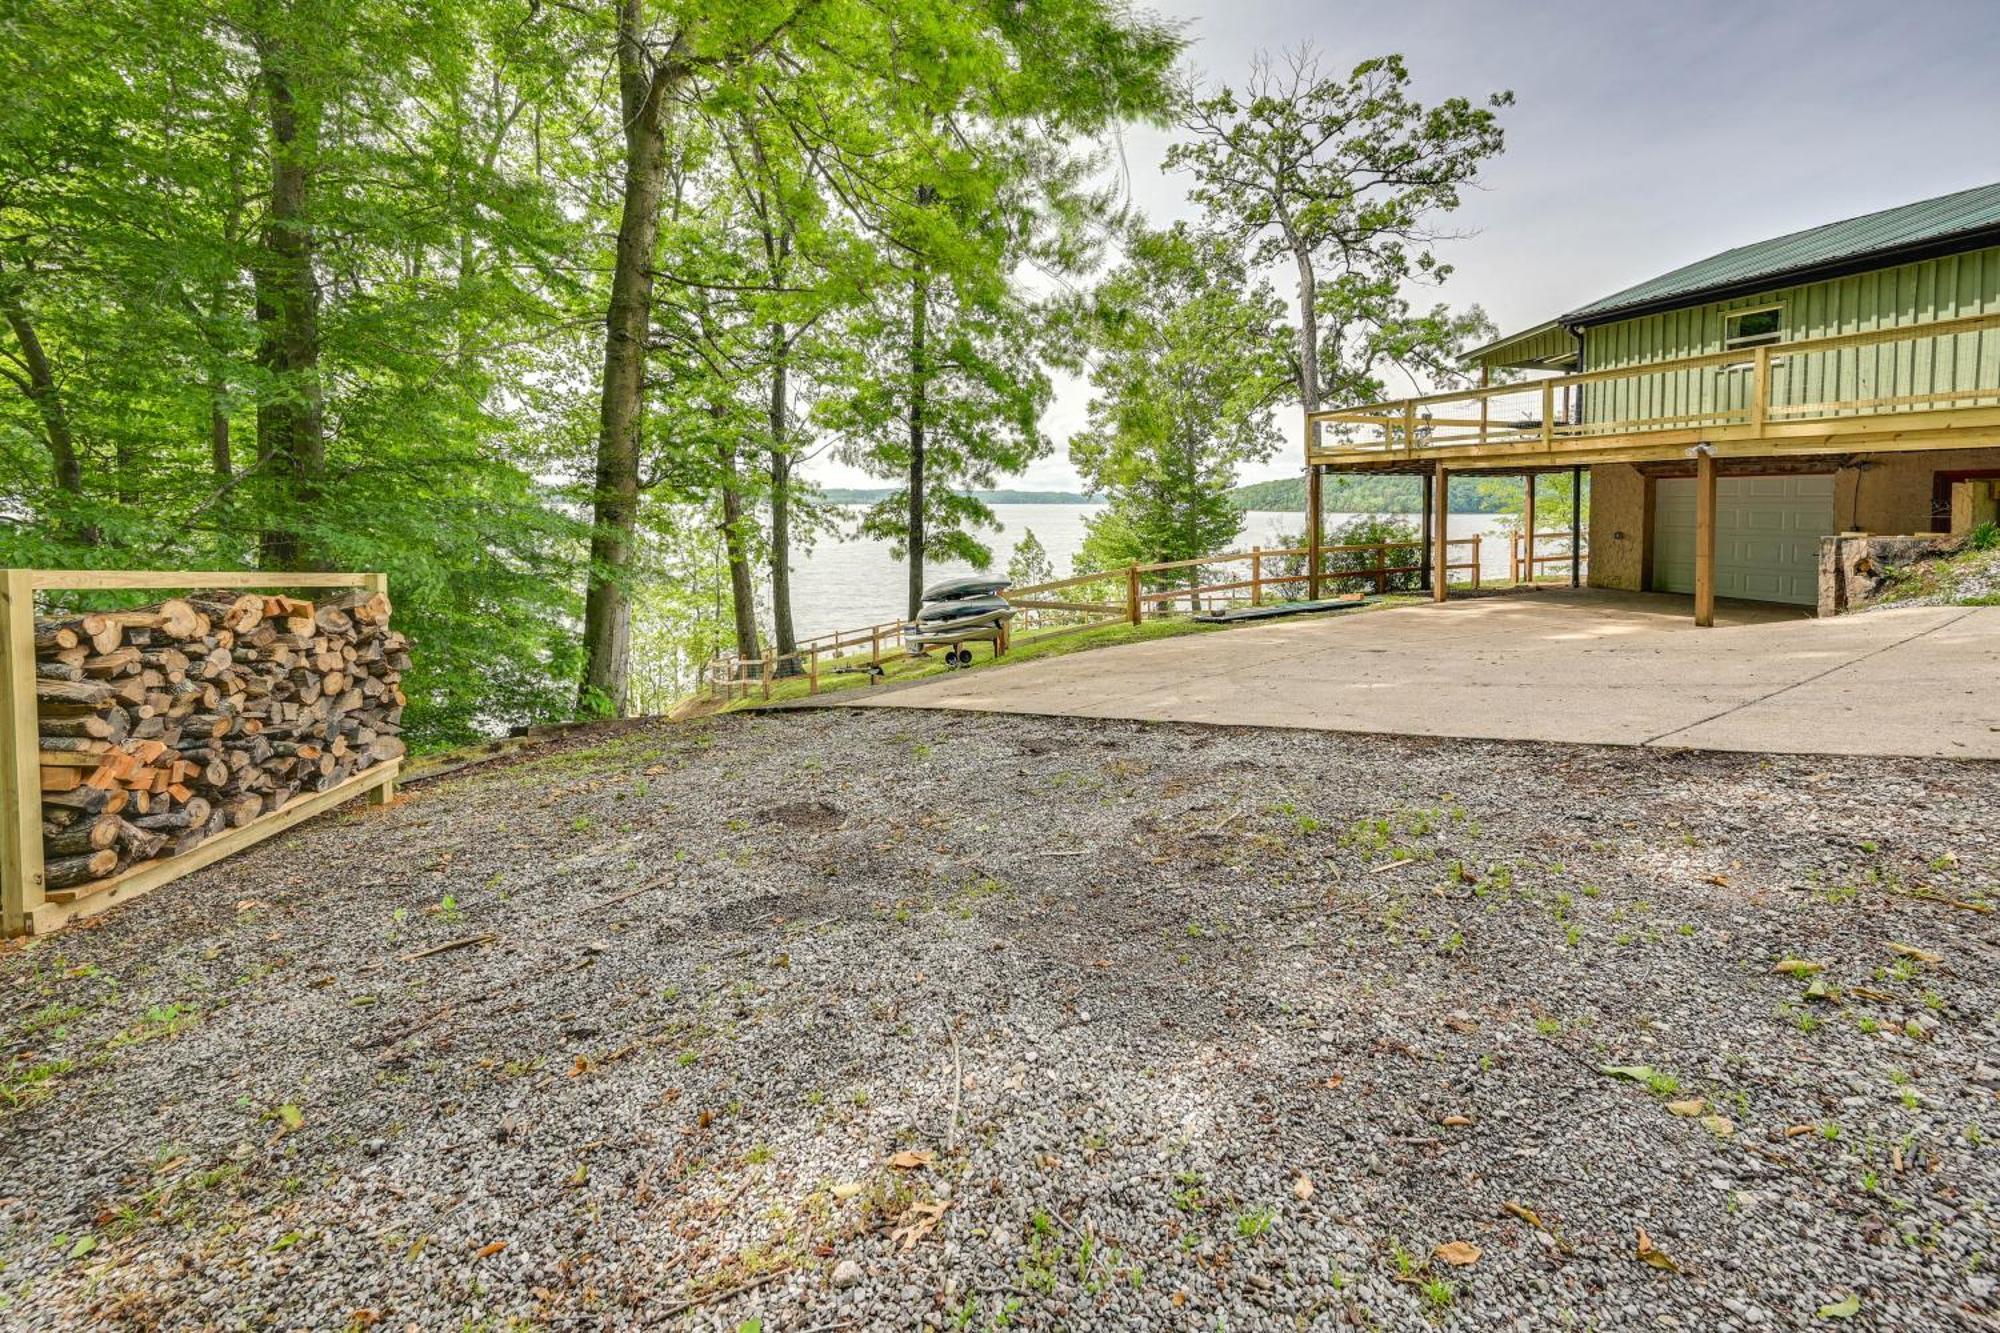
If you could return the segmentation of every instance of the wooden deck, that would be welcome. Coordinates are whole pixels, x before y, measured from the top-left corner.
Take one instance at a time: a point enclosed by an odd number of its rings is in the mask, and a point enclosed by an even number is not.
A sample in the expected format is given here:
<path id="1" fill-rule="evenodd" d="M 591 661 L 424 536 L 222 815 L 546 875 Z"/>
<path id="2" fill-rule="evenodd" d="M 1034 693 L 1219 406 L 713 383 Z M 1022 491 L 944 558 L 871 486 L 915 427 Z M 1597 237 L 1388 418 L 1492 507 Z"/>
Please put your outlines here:
<path id="1" fill-rule="evenodd" d="M 1421 396 L 1317 413 L 1307 417 L 1308 463 L 1315 468 L 1352 472 L 1426 473 L 1443 464 L 1453 472 L 1552 470 L 1601 463 L 1689 460 L 1698 445 L 1714 458 L 1800 456 L 1852 451 L 1891 452 L 1991 445 L 2000 435 L 2000 314 L 1987 314 Z"/>

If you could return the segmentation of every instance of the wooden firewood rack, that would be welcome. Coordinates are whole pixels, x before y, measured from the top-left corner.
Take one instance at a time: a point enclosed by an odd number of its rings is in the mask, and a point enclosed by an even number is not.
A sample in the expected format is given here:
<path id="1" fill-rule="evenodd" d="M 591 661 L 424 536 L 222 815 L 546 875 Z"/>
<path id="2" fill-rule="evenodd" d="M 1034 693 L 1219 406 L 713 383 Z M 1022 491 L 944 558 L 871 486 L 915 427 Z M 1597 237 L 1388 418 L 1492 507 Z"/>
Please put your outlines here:
<path id="1" fill-rule="evenodd" d="M 402 761 L 394 758 L 371 766 L 330 789 L 299 797 L 245 824 L 212 836 L 184 854 L 137 864 L 84 897 L 66 903 L 47 900 L 41 823 L 39 726 L 36 696 L 35 593 L 46 590 L 357 589 L 388 594 L 388 579 L 385 573 L 0 569 L 0 617 L 4 617 L 4 642 L 0 642 L 0 817 L 0 934 L 46 934 L 72 919 L 95 914 L 204 867 L 364 793 L 374 805 L 392 800 Z"/>

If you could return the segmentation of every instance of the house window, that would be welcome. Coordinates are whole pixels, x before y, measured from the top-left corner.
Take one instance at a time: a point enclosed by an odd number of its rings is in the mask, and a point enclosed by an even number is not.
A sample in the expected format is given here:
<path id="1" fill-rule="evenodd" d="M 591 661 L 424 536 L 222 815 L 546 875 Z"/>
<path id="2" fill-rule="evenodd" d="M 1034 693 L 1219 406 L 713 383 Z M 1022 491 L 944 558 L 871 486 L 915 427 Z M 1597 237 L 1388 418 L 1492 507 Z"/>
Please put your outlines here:
<path id="1" fill-rule="evenodd" d="M 1782 339 L 1782 307 L 1773 307 L 1725 314 L 1723 344 L 1726 351 L 1779 343 Z"/>

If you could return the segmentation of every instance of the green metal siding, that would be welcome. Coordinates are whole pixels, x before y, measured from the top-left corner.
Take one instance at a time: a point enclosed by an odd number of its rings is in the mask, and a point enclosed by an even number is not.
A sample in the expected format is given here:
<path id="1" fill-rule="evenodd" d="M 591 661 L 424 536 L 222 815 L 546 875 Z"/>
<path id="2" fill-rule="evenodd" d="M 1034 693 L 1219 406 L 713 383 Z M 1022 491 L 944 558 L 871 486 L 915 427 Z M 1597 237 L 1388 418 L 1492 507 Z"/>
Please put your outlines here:
<path id="1" fill-rule="evenodd" d="M 2000 311 L 2000 246 L 1590 327 L 1583 331 L 1586 370 L 1595 371 L 1723 351 L 1724 316 L 1732 312 L 1780 304 L 1784 341 L 1883 329 Z M 2000 329 L 1936 339 L 1916 340 L 1787 357 L 1775 346 L 1772 374 L 1772 405 L 1874 398 L 2000 385 Z M 1682 424 L 1699 425 L 1706 415 L 1745 406 L 1752 372 L 1746 365 L 1665 373 L 1586 387 L 1584 415 L 1587 422 L 1688 417 Z"/>

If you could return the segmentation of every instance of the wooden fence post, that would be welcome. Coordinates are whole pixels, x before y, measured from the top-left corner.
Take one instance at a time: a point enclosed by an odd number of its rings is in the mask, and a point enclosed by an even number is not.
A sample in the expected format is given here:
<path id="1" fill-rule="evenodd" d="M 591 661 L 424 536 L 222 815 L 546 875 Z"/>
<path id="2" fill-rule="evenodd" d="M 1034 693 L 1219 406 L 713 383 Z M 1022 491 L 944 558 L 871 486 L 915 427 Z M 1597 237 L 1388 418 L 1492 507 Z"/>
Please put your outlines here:
<path id="1" fill-rule="evenodd" d="M 775 653 L 773 649 L 767 648 L 764 653 L 762 667 L 762 690 L 763 698 L 767 700 L 771 697 L 771 690 L 773 678 L 775 671 Z"/>
<path id="2" fill-rule="evenodd" d="M 28 570 L 6 570 L 4 592 L 4 639 L 0 639 L 0 804 L 0 925 L 9 936 L 24 933 L 32 916 L 44 903 L 43 843 L 40 814 L 39 723 L 34 684 L 35 677 L 33 584 Z"/>
<path id="3" fill-rule="evenodd" d="M 880 625 L 873 625 L 870 629 L 871 665 L 879 667 L 881 655 L 880 638 Z"/>
<path id="4" fill-rule="evenodd" d="M 368 791 L 366 799 L 370 806 L 384 806 L 393 801 L 396 794 L 396 784 L 393 776 Z M 365 575 L 363 582 L 364 590 L 387 597 L 389 592 L 388 575 L 382 571 Z"/>
<path id="5" fill-rule="evenodd" d="M 1127 573 L 1127 614 L 1130 625 L 1138 626 L 1141 622 L 1142 615 L 1140 599 L 1139 565 L 1134 561 L 1129 567 Z"/>
<path id="6" fill-rule="evenodd" d="M 809 694 L 817 695 L 819 687 L 819 677 L 817 660 L 818 656 L 818 650 L 816 646 L 809 650 Z"/>
<path id="7" fill-rule="evenodd" d="M 1475 533 L 1472 538 L 1472 574 L 1471 583 L 1473 590 L 1477 591 L 1480 587 L 1481 570 L 1483 561 L 1482 556 L 1483 534 Z"/>
<path id="8" fill-rule="evenodd" d="M 1251 566 L 1252 577 L 1251 600 L 1252 606 L 1261 606 L 1263 593 L 1262 578 L 1262 553 L 1261 546 L 1253 547 Z"/>

